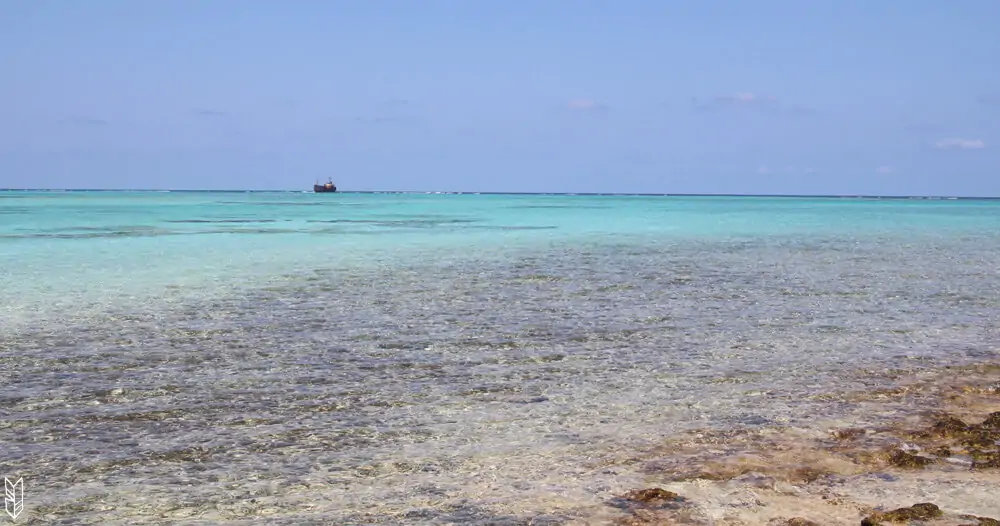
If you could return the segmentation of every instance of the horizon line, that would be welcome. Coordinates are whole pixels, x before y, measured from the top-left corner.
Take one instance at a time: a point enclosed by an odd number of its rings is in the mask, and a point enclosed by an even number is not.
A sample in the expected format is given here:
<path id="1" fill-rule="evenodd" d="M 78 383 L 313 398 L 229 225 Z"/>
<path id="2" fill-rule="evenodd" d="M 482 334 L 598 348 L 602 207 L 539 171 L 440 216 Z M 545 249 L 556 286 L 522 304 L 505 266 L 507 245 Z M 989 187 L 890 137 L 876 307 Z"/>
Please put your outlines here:
<path id="1" fill-rule="evenodd" d="M 883 199 L 943 199 L 976 200 L 1000 200 L 999 196 L 929 195 L 887 195 L 865 194 L 765 194 L 715 193 L 655 193 L 633 192 L 536 192 L 470 191 L 420 190 L 361 190 L 343 191 L 339 190 L 333 194 L 384 194 L 457 195 L 508 195 L 591 196 L 652 197 L 759 197 L 782 198 L 860 198 Z M 0 192 L 91 192 L 206 193 L 317 193 L 312 191 L 295 189 L 274 189 L 270 190 L 252 189 L 195 189 L 173 188 L 160 189 L 150 188 L 0 188 Z"/>

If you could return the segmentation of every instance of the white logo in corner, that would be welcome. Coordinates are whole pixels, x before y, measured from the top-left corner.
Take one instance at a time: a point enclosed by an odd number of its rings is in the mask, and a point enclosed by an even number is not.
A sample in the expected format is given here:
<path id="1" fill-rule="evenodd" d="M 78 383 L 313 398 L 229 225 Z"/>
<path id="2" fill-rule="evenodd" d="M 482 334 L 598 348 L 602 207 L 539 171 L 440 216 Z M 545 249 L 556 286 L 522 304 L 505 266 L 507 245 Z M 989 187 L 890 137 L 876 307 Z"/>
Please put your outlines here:
<path id="1" fill-rule="evenodd" d="M 23 486 L 24 488 L 23 478 L 18 478 L 17 482 L 12 482 L 5 476 L 5 508 L 6 512 L 12 519 L 16 519 L 23 510 Z"/>

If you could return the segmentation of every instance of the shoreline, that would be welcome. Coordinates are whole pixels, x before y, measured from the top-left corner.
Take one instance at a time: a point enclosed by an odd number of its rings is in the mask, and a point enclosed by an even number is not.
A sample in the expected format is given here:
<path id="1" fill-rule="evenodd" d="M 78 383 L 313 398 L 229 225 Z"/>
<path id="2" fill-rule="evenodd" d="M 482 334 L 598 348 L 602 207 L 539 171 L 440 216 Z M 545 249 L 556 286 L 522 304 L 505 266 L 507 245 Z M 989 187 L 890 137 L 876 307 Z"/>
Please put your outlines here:
<path id="1" fill-rule="evenodd" d="M 481 525 L 652 526 L 671 524 L 749 526 L 778 526 L 908 524 L 907 516 L 928 518 L 919 524 L 938 526 L 997 526 L 1000 515 L 1000 446 L 1000 359 L 972 365 L 942 366 L 885 374 L 892 381 L 870 389 L 815 393 L 823 401 L 850 404 L 851 410 L 836 418 L 817 418 L 814 425 L 756 426 L 699 429 L 671 434 L 646 447 L 608 451 L 584 460 L 577 454 L 563 455 L 561 470 L 534 482 L 532 492 L 503 493 L 518 482 L 504 478 L 504 456 L 483 452 L 487 458 L 465 459 L 478 473 L 459 468 L 448 481 L 423 472 L 418 457 L 412 466 L 371 465 L 366 476 L 381 485 L 394 479 L 402 486 L 387 494 L 337 481 L 336 472 L 286 485 L 282 474 L 290 464 L 244 482 L 231 481 L 241 495 L 222 494 L 199 502 L 173 501 L 170 490 L 131 484 L 118 487 L 102 468 L 75 483 L 68 494 L 34 495 L 26 511 L 26 523 L 73 520 L 85 524 L 154 524 L 168 519 L 201 524 L 477 524 Z M 184 471 L 195 470 L 211 453 L 191 448 L 183 458 L 151 458 L 145 462 L 183 462 Z M 422 482 L 440 487 L 438 496 L 412 494 Z M 143 463 L 104 467 L 129 471 Z M 200 476 L 190 473 L 182 478 L 195 485 Z"/>
<path id="2" fill-rule="evenodd" d="M 644 474 L 645 486 L 631 488 L 586 519 L 567 521 L 573 525 L 610 524 L 628 526 L 672 524 L 802 526 L 813 524 L 887 524 L 923 520 L 922 524 L 1000 526 L 1000 386 L 1000 361 L 968 366 L 949 366 L 916 374 L 887 389 L 825 395 L 858 404 L 851 416 L 836 420 L 821 420 L 809 428 L 768 428 L 691 432 L 665 441 L 659 448 L 624 454 L 608 466 L 630 466 Z"/>

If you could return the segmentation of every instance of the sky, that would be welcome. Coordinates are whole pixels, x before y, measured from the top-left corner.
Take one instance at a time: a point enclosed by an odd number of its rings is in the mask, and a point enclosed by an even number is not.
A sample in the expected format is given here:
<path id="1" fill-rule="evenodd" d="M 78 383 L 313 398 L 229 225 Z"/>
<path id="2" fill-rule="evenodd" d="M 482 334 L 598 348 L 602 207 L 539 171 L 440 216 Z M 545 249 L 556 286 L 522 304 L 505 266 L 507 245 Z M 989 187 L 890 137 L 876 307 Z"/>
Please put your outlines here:
<path id="1" fill-rule="evenodd" d="M 332 178 L 342 190 L 938 195 L 1000 196 L 1000 3 L 995 0 L 842 0 L 837 2 L 672 0 L 541 1 L 479 0 L 91 0 L 0 0 L 0 188 L 310 189 L 314 181 Z"/>

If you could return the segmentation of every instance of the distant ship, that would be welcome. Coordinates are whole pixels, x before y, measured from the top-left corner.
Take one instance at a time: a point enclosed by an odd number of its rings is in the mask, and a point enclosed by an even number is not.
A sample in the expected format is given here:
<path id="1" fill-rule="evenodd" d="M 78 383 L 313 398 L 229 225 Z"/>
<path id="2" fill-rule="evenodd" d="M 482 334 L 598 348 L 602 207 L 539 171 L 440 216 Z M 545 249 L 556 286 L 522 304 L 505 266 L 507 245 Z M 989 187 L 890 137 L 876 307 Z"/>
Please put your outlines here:
<path id="1" fill-rule="evenodd" d="M 337 186 L 332 182 L 331 178 L 328 182 L 322 185 L 318 184 L 314 184 L 314 192 L 317 193 L 333 192 L 337 192 Z"/>

